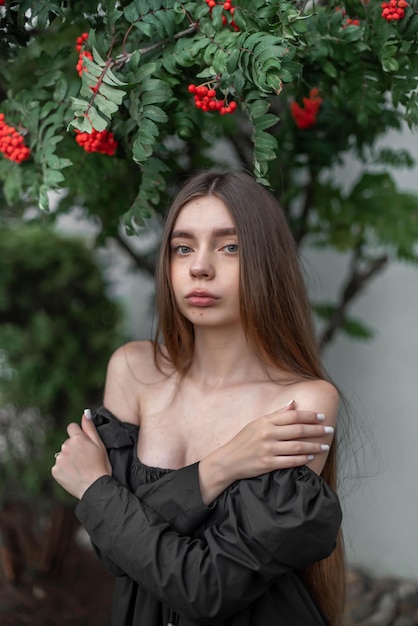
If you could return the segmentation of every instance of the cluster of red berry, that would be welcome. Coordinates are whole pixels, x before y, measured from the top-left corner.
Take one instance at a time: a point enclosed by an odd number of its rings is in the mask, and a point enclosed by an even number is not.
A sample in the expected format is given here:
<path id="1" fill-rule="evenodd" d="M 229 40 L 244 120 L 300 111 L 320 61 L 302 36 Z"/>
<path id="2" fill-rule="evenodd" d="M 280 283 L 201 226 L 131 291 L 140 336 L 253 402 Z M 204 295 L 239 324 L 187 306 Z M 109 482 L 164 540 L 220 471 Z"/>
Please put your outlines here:
<path id="1" fill-rule="evenodd" d="M 85 57 L 93 60 L 93 56 L 91 52 L 85 50 L 84 45 L 88 38 L 88 33 L 82 33 L 76 40 L 76 49 L 78 53 L 79 51 L 79 56 L 78 61 L 76 67 L 78 73 L 81 78 L 83 71 L 87 71 L 85 65 L 83 64 Z"/>
<path id="2" fill-rule="evenodd" d="M 405 9 L 409 4 L 404 0 L 389 0 L 388 2 L 384 2 L 381 4 L 382 10 L 381 16 L 388 21 L 394 21 L 399 20 L 404 17 L 405 13 Z"/>
<path id="3" fill-rule="evenodd" d="M 118 144 L 112 132 L 106 130 L 100 131 L 93 129 L 91 133 L 83 132 L 76 130 L 76 141 L 85 151 L 90 153 L 94 152 L 98 152 L 102 154 L 112 156 L 115 154 Z M 88 51 L 84 47 L 88 39 L 88 33 L 84 32 L 76 39 L 76 49 L 79 54 L 78 62 L 76 68 L 80 78 L 83 72 L 87 70 L 84 64 L 84 58 L 93 59 L 93 55 Z M 98 87 L 90 87 L 95 92 Z"/>
<path id="4" fill-rule="evenodd" d="M 206 112 L 211 111 L 217 111 L 222 115 L 232 113 L 237 109 L 237 102 L 232 101 L 227 104 L 224 99 L 218 100 L 216 97 L 216 90 L 211 87 L 203 85 L 197 86 L 193 84 L 188 84 L 188 91 L 192 94 L 194 94 L 194 103 L 196 107 Z"/>
<path id="5" fill-rule="evenodd" d="M 210 14 L 213 8 L 217 5 L 221 5 L 224 11 L 229 12 L 232 17 L 234 14 L 235 8 L 234 8 L 231 0 L 227 0 L 224 2 L 216 2 L 216 0 L 205 0 L 208 5 L 210 9 Z M 229 24 L 236 32 L 240 31 L 233 18 Z M 228 25 L 228 21 L 225 15 L 222 15 L 222 23 L 224 26 Z"/>
<path id="6" fill-rule="evenodd" d="M 0 113 L 0 150 L 6 158 L 14 162 L 19 163 L 29 158 L 30 154 L 30 148 L 24 145 L 24 137 L 13 127 L 8 125 L 4 120 L 5 117 L 3 113 Z"/>
<path id="7" fill-rule="evenodd" d="M 342 27 L 344 30 L 347 26 L 351 25 L 358 26 L 360 25 L 360 23 L 359 19 L 355 18 L 354 19 L 347 17 L 347 13 L 346 13 L 345 9 L 342 8 L 338 6 L 335 9 L 335 11 L 340 12 L 342 13 L 344 20 Z"/>
<path id="8" fill-rule="evenodd" d="M 113 133 L 107 130 L 99 131 L 92 129 L 92 133 L 83 132 L 76 130 L 76 141 L 85 151 L 90 153 L 94 152 L 98 152 L 102 154 L 112 156 L 115 154 L 118 144 L 114 137 Z"/>
<path id="9" fill-rule="evenodd" d="M 291 114 L 296 124 L 299 129 L 306 129 L 315 125 L 317 121 L 317 116 L 323 100 L 319 95 L 319 90 L 316 88 L 312 88 L 309 93 L 309 97 L 303 97 L 303 108 L 296 102 L 292 102 L 290 105 Z"/>

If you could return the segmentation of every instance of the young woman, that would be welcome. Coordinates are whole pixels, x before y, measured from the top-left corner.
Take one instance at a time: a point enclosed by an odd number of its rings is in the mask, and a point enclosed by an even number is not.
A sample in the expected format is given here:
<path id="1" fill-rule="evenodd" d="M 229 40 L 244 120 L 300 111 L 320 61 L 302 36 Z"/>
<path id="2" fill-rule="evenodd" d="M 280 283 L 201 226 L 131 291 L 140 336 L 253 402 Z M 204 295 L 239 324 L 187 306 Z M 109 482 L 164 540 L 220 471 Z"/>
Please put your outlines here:
<path id="1" fill-rule="evenodd" d="M 116 576 L 112 626 L 193 626 L 205 624 L 220 626 L 320 626 L 337 624 L 343 604 L 344 564 L 340 533 L 341 512 L 336 492 L 336 450 L 332 442 L 338 407 L 338 392 L 324 377 L 314 336 L 309 305 L 294 243 L 283 213 L 271 194 L 245 173 L 204 172 L 190 179 L 179 192 L 167 216 L 157 273 L 158 330 L 156 342 L 133 342 L 117 350 L 109 363 L 103 406 L 93 416 L 86 410 L 80 426 L 72 423 L 52 471 L 55 480 L 80 500 L 75 511 L 104 563 Z"/>

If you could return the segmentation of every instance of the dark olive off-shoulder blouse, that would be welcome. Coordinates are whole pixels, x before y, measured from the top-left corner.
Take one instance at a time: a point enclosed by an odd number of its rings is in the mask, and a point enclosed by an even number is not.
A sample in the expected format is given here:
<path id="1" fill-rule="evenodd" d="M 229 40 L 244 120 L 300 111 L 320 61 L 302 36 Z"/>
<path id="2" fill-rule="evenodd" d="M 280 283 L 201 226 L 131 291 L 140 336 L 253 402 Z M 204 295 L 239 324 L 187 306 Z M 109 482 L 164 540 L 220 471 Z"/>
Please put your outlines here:
<path id="1" fill-rule="evenodd" d="M 333 551 L 342 516 L 337 496 L 318 475 L 305 466 L 268 473 L 255 478 L 236 481 L 207 508 L 200 496 L 197 463 L 178 470 L 159 469 L 146 466 L 137 457 L 138 426 L 122 422 L 106 409 L 101 407 L 92 417 L 109 454 L 114 475 L 101 477 L 90 486 L 76 507 L 76 514 L 89 534 L 99 558 L 116 577 L 111 626 L 191 626 L 204 625 L 227 626 L 325 626 L 327 622 L 312 599 L 298 574 L 298 570 L 326 557 Z"/>

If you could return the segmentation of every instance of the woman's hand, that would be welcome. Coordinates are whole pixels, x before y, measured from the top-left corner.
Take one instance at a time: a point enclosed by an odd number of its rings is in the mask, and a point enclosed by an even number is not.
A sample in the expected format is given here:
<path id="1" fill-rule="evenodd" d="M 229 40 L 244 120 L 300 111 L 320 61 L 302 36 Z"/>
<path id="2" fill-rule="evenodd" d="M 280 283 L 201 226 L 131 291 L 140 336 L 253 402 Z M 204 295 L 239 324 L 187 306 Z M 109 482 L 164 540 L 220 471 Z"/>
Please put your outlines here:
<path id="1" fill-rule="evenodd" d="M 62 445 L 61 450 L 56 456 L 55 463 L 51 471 L 53 477 L 67 492 L 79 499 L 93 482 L 103 475 L 112 475 L 112 470 L 106 449 L 99 436 L 92 420 L 90 411 L 86 409 L 82 417 L 81 427 L 75 423 L 68 424 L 67 430 L 69 437 Z"/>
<path id="2" fill-rule="evenodd" d="M 258 418 L 249 423 L 234 437 L 228 443 L 214 451 L 202 460 L 199 465 L 199 477 L 203 501 L 208 504 L 216 498 L 222 491 L 236 480 L 254 477 L 271 471 L 304 465 L 313 460 L 315 455 L 329 452 L 329 444 L 315 442 L 315 438 L 332 437 L 333 427 L 323 425 L 324 415 L 309 411 L 295 410 L 293 401 L 281 409 Z"/>

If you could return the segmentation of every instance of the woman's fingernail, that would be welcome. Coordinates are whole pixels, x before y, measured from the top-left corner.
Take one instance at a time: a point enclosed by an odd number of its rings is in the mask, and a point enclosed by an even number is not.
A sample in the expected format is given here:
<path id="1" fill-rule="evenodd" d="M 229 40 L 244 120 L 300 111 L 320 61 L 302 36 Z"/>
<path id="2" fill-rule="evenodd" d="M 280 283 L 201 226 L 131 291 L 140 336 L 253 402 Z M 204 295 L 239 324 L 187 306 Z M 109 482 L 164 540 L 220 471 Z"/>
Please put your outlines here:
<path id="1" fill-rule="evenodd" d="M 292 400 L 289 401 L 285 406 L 285 408 L 293 404 L 294 402 L 293 398 Z"/>
<path id="2" fill-rule="evenodd" d="M 324 428 L 324 432 L 330 434 L 334 432 L 334 428 L 330 426 L 325 426 Z"/>
<path id="3" fill-rule="evenodd" d="M 321 450 L 324 451 L 329 451 L 330 447 L 328 444 L 321 444 Z"/>
<path id="4" fill-rule="evenodd" d="M 325 420 L 325 415 L 322 413 L 317 413 L 316 416 L 318 420 L 323 421 Z"/>
<path id="5" fill-rule="evenodd" d="M 311 454 L 307 456 L 308 460 L 310 461 L 314 459 L 314 455 Z"/>
<path id="6" fill-rule="evenodd" d="M 84 415 L 86 418 L 87 419 L 91 420 L 92 418 L 92 414 L 90 409 L 84 409 Z"/>

